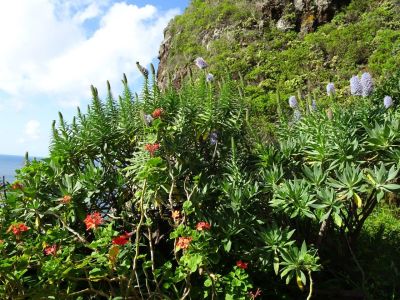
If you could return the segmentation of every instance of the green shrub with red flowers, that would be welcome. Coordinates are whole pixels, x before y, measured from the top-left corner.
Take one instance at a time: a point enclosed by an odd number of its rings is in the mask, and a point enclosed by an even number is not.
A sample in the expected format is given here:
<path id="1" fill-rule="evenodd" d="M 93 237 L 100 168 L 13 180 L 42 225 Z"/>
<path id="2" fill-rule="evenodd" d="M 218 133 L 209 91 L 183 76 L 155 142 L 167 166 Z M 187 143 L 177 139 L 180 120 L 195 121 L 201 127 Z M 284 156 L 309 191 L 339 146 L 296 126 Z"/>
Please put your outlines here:
<path id="1" fill-rule="evenodd" d="M 377 205 L 399 189 L 400 113 L 394 106 L 384 110 L 376 100 L 354 96 L 346 108 L 335 105 L 333 96 L 318 103 L 318 110 L 311 109 L 306 99 L 298 99 L 298 113 L 290 117 L 288 105 L 281 104 L 279 121 L 274 127 L 274 134 L 268 138 L 256 131 L 249 115 L 241 84 L 227 79 L 211 82 L 204 73 L 197 74 L 179 91 L 172 89 L 160 93 L 155 83 L 149 83 L 148 71 L 140 67 L 146 81 L 141 95 L 132 94 L 124 77 L 124 93 L 116 101 L 109 87 L 105 101 L 100 100 L 97 89 L 92 87 L 93 99 L 86 113 L 79 111 L 70 124 L 61 117 L 53 126 L 53 135 L 49 159 L 28 161 L 18 173 L 17 181 L 2 194 L 0 208 L 0 297 L 6 299 L 58 298 L 63 299 L 283 299 L 310 298 L 327 290 L 332 274 L 338 278 L 345 273 L 337 287 L 348 288 L 350 284 L 346 276 L 352 276 L 352 281 L 365 295 L 369 293 L 370 278 L 363 276 L 362 268 L 355 255 L 358 237 L 365 221 Z"/>

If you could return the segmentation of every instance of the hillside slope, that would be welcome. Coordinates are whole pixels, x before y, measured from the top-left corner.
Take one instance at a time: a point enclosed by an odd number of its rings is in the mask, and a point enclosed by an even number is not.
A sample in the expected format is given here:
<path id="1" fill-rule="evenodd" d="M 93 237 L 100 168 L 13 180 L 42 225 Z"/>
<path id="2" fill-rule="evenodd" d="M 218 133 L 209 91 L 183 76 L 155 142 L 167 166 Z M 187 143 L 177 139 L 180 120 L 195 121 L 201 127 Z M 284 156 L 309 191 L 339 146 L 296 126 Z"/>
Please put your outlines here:
<path id="1" fill-rule="evenodd" d="M 348 80 L 351 75 L 368 69 L 378 81 L 400 67 L 400 0 L 355 0 L 351 1 L 319 0 L 287 0 L 283 1 L 269 0 L 258 1 L 246 0 L 193 0 L 182 16 L 177 16 L 169 25 L 165 31 L 165 39 L 160 49 L 160 63 L 158 71 L 158 82 L 161 87 L 165 86 L 169 76 L 178 87 L 181 79 L 187 75 L 196 57 L 201 56 L 210 64 L 209 71 L 218 77 L 227 72 L 236 76 L 241 72 L 247 84 L 247 93 L 252 99 L 255 109 L 265 111 L 274 106 L 277 87 L 285 97 L 299 89 L 304 93 L 321 89 L 321 93 L 328 82 L 335 81 L 339 95 L 348 94 Z"/>

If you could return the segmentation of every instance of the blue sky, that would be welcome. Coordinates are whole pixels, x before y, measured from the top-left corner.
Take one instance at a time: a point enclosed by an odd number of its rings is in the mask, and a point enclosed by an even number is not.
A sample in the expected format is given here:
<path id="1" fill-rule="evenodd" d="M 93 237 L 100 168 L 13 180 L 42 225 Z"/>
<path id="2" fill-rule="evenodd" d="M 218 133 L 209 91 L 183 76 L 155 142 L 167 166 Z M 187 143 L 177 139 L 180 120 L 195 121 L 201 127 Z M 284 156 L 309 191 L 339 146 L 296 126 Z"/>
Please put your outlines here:
<path id="1" fill-rule="evenodd" d="M 183 11 L 190 1 L 184 0 L 20 0 L 3 3 L 0 12 L 0 35 L 2 39 L 0 50 L 0 127 L 2 131 L 0 143 L 0 154 L 22 155 L 27 151 L 34 156 L 47 156 L 52 119 L 57 119 L 57 112 L 61 111 L 69 121 L 75 113 L 77 106 L 85 107 L 90 99 L 90 84 L 97 86 L 100 93 L 104 95 L 106 80 L 110 80 L 115 95 L 120 91 L 122 74 L 126 73 L 132 89 L 137 90 L 140 84 L 140 77 L 134 62 L 139 61 L 145 65 L 157 61 L 158 50 L 163 37 L 163 31 L 170 19 Z"/>

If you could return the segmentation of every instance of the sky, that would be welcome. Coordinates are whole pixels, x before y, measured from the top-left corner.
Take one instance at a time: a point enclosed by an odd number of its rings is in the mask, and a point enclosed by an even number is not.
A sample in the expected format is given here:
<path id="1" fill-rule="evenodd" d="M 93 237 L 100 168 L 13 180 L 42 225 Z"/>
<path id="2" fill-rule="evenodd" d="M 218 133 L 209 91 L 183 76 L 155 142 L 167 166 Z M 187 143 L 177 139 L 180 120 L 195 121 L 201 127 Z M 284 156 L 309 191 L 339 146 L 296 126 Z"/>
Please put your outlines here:
<path id="1" fill-rule="evenodd" d="M 62 112 L 68 122 L 75 115 L 77 106 L 86 107 L 90 100 L 90 84 L 98 88 L 100 96 L 105 96 L 106 80 L 110 81 L 114 94 L 118 94 L 122 89 L 121 81 L 123 73 L 127 74 L 128 80 L 133 91 L 140 91 L 141 76 L 136 67 L 136 60 L 147 67 L 151 62 L 157 64 L 158 49 L 163 39 L 163 31 L 171 18 L 183 12 L 190 0 L 11 0 L 0 0 L 0 125 L 1 131 L 0 154 L 23 155 L 28 151 L 30 155 L 42 157 L 48 155 L 52 120 L 58 119 L 58 111 Z"/>

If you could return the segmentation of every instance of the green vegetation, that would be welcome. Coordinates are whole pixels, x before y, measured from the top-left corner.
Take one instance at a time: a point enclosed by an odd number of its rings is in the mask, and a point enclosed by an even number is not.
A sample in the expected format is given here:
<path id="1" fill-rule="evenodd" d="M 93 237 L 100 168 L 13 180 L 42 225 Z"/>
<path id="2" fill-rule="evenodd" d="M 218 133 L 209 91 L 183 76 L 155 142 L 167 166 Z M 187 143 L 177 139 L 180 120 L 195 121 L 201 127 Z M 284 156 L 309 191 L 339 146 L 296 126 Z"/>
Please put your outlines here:
<path id="1" fill-rule="evenodd" d="M 368 69 L 379 82 L 400 68 L 400 6 L 397 0 L 354 0 L 330 22 L 319 27 L 316 32 L 305 34 L 292 31 L 283 32 L 278 30 L 273 22 L 263 19 L 262 13 L 254 1 L 241 0 L 199 1 L 193 1 L 183 15 L 177 16 L 170 26 L 171 46 L 168 55 L 168 63 L 165 67 L 172 74 L 176 68 L 191 66 L 196 56 L 202 56 L 212 66 L 210 70 L 213 74 L 224 77 L 224 73 L 236 74 L 241 73 L 244 77 L 247 86 L 246 90 L 252 101 L 253 107 L 263 113 L 273 114 L 276 107 L 276 92 L 278 88 L 283 96 L 288 96 L 294 91 L 299 89 L 306 93 L 313 91 L 321 94 L 321 87 L 332 81 L 336 83 L 339 94 L 348 95 L 348 78 L 362 70 Z"/>
<path id="2" fill-rule="evenodd" d="M 254 1 L 237 0 L 206 1 L 193 0 L 186 12 L 171 23 L 168 71 L 192 65 L 195 58 L 204 56 L 210 69 L 191 71 L 178 91 L 168 84 L 164 92 L 158 89 L 153 66 L 150 72 L 138 66 L 145 78 L 141 95 L 131 93 L 124 75 L 122 96 L 114 98 L 110 85 L 104 101 L 92 86 L 92 100 L 86 113 L 79 111 L 69 124 L 61 114 L 54 124 L 49 158 L 39 161 L 26 159 L 26 165 L 17 173 L 17 180 L 0 192 L 0 298 L 5 299 L 256 299 L 394 299 L 400 298 L 400 259 L 397 254 L 400 244 L 399 196 L 400 184 L 400 7 L 395 0 L 354 0 L 328 23 L 309 34 L 277 30 L 273 22 L 260 23 L 263 14 Z M 361 83 L 353 77 L 353 93 L 349 87 L 350 77 L 367 70 L 372 73 L 375 83 L 364 72 Z M 296 18 L 288 12 L 284 18 Z M 207 76 L 210 70 L 216 80 Z"/>
<path id="3" fill-rule="evenodd" d="M 110 88 L 105 101 L 101 101 L 96 89 L 92 88 L 93 99 L 87 113 L 78 112 L 70 125 L 62 118 L 54 125 L 50 157 L 42 161 L 28 161 L 18 173 L 18 180 L 1 195 L 0 216 L 0 294 L 2 298 L 37 298 L 106 299 L 275 299 L 324 298 L 328 295 L 343 299 L 348 291 L 369 299 L 396 299 L 400 294 L 400 286 L 393 276 L 400 267 L 396 252 L 400 225 L 396 210 L 387 210 L 385 203 L 396 201 L 396 192 L 400 187 L 400 113 L 397 103 L 385 109 L 381 96 L 389 87 L 399 89 L 400 75 L 395 75 L 369 97 L 332 95 L 311 106 L 307 99 L 298 97 L 293 111 L 284 101 L 279 101 L 277 122 L 267 137 L 253 126 L 249 104 L 243 97 L 245 86 L 228 78 L 220 82 L 207 82 L 204 74 L 190 80 L 178 91 L 171 89 L 161 93 L 147 78 L 140 97 L 131 93 L 124 77 L 125 92 L 115 101 Z M 375 259 L 378 251 L 382 260 Z"/>

